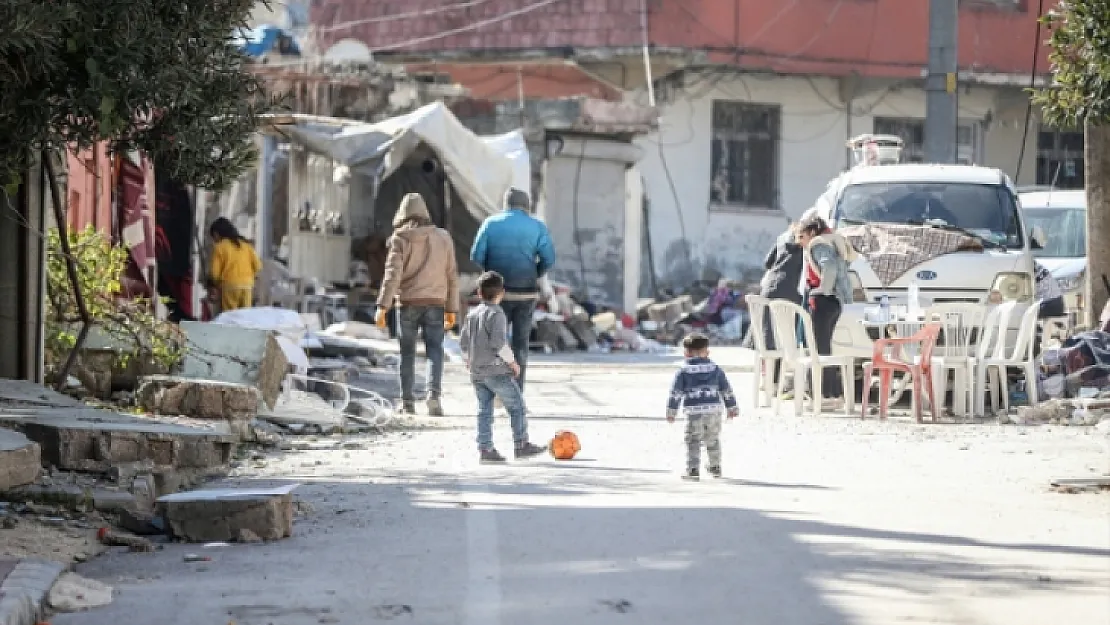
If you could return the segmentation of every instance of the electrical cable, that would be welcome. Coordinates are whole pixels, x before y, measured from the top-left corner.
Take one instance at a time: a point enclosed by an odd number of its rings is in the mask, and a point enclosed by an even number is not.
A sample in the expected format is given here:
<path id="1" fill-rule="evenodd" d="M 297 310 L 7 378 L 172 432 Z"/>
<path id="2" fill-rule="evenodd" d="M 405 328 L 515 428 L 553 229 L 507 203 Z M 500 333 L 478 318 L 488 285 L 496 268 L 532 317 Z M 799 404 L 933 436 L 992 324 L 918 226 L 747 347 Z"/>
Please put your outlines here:
<path id="1" fill-rule="evenodd" d="M 1042 18 L 1044 10 L 1044 0 L 1038 0 L 1037 22 L 1033 46 L 1033 55 L 1031 67 L 1029 86 L 1030 91 L 1034 89 L 1036 85 L 1037 70 L 1041 43 Z M 1030 126 L 1032 122 L 1033 102 L 1030 97 L 1027 107 L 1021 144 L 1014 176 L 1015 181 L 1020 177 L 1023 165 Z"/>
<path id="2" fill-rule="evenodd" d="M 793 9 L 799 4 L 799 0 L 793 0 L 788 4 L 783 6 L 781 10 L 767 22 L 761 28 L 751 39 L 748 43 L 749 45 L 753 45 L 775 24 L 787 13 Z"/>
<path id="3" fill-rule="evenodd" d="M 586 268 L 579 226 L 579 196 L 582 171 L 586 154 L 587 138 L 582 137 L 576 170 L 574 185 L 572 213 L 573 227 L 573 237 L 578 258 L 580 279 L 582 283 L 583 295 L 586 301 L 590 301 L 590 291 L 586 276 Z"/>
<path id="4" fill-rule="evenodd" d="M 657 151 L 662 165 L 673 197 L 675 202 L 675 207 L 678 219 L 684 259 L 688 270 L 693 271 L 693 264 L 690 255 L 690 247 L 688 242 L 684 216 L 680 198 L 671 172 L 661 144 L 657 144 Z"/>
<path id="5" fill-rule="evenodd" d="M 823 25 L 804 46 L 794 53 L 788 54 L 785 60 L 793 60 L 797 57 L 804 54 L 826 34 L 835 18 L 844 4 L 844 0 L 837 0 L 837 4 L 831 9 Z"/>
<path id="6" fill-rule="evenodd" d="M 510 11 L 505 12 L 493 17 L 470 23 L 454 28 L 424 36 L 371 48 L 371 52 L 381 52 L 398 50 L 445 38 L 503 22 L 525 14 L 529 13 L 565 0 L 541 0 Z M 345 23 L 334 24 L 329 27 L 333 30 L 349 26 Z"/>
<path id="7" fill-rule="evenodd" d="M 366 24 L 382 23 L 427 16 L 470 8 L 488 3 L 492 0 L 466 0 L 468 1 L 433 8 L 361 19 L 335 23 L 331 25 L 317 28 L 321 32 L 329 32 Z"/>

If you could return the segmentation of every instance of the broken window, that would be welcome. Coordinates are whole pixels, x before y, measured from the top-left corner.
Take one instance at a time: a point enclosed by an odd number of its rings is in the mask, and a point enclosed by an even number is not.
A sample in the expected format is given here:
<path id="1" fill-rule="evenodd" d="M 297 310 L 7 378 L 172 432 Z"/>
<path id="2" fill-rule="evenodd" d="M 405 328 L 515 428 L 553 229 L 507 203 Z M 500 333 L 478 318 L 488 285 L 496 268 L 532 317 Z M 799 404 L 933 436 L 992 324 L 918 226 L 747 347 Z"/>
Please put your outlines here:
<path id="1" fill-rule="evenodd" d="M 1082 131 L 1057 131 L 1050 129 L 1041 129 L 1038 134 L 1036 184 L 1063 189 L 1084 189 L 1084 136 Z"/>
<path id="2" fill-rule="evenodd" d="M 903 163 L 925 163 L 924 136 L 924 120 L 915 118 L 874 117 L 874 134 L 884 134 L 898 136 L 905 142 L 902 155 Z M 957 163 L 970 165 L 975 163 L 979 155 L 978 145 L 981 137 L 978 122 L 961 122 L 957 129 Z"/>
<path id="3" fill-rule="evenodd" d="M 711 164 L 710 197 L 712 207 L 720 209 L 778 209 L 778 169 L 781 110 L 779 106 L 717 100 L 712 104 Z"/>

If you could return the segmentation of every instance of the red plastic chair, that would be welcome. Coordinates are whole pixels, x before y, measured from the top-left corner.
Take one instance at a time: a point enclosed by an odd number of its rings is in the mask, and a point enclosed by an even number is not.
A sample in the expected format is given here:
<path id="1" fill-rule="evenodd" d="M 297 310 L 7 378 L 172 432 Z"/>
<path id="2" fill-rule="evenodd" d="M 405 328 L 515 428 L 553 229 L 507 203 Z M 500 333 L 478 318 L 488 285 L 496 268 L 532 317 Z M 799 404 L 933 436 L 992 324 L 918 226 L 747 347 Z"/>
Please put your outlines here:
<path id="1" fill-rule="evenodd" d="M 938 323 L 929 323 L 912 336 L 903 338 L 887 338 L 874 341 L 873 359 L 864 365 L 864 374 L 865 386 L 863 394 L 862 418 L 867 418 L 872 375 L 878 371 L 880 378 L 880 404 L 879 417 L 884 420 L 887 416 L 893 373 L 898 372 L 910 375 L 913 386 L 913 400 L 915 417 L 918 423 L 923 422 L 922 413 L 922 390 L 928 394 L 933 421 L 937 422 L 938 408 L 932 383 L 932 358 L 937 339 L 943 327 Z M 918 357 L 903 360 L 887 355 L 888 351 L 901 353 L 905 345 L 919 345 Z"/>

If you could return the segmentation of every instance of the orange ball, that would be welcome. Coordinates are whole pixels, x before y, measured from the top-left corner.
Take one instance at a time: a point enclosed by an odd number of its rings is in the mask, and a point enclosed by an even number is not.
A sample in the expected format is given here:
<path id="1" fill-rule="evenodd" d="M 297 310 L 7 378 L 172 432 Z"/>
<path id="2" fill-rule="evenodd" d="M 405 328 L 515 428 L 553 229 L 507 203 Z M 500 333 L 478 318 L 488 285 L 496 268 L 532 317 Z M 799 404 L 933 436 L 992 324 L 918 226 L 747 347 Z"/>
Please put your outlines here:
<path id="1" fill-rule="evenodd" d="M 572 431 L 559 431 L 550 442 L 549 447 L 551 453 L 554 458 L 561 460 L 569 460 L 574 458 L 577 453 L 582 449 L 578 438 Z"/>

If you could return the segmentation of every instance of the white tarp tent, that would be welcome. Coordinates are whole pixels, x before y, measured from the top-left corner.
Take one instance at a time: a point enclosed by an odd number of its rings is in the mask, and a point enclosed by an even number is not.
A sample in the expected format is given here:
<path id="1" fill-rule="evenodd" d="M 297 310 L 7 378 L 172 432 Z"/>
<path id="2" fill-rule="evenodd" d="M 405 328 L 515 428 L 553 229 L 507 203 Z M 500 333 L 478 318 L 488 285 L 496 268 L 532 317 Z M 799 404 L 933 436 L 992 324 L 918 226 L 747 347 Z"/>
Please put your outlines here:
<path id="1" fill-rule="evenodd" d="M 479 221 L 501 209 L 503 195 L 511 185 L 522 184 L 525 191 L 530 189 L 529 163 L 527 150 L 522 133 L 518 131 L 495 137 L 482 138 L 467 129 L 443 103 L 433 103 L 407 114 L 376 123 L 354 123 L 338 126 L 308 121 L 279 126 L 281 132 L 311 150 L 324 155 L 349 168 L 383 179 L 395 172 L 422 142 L 437 154 L 451 183 L 470 211 Z"/>

